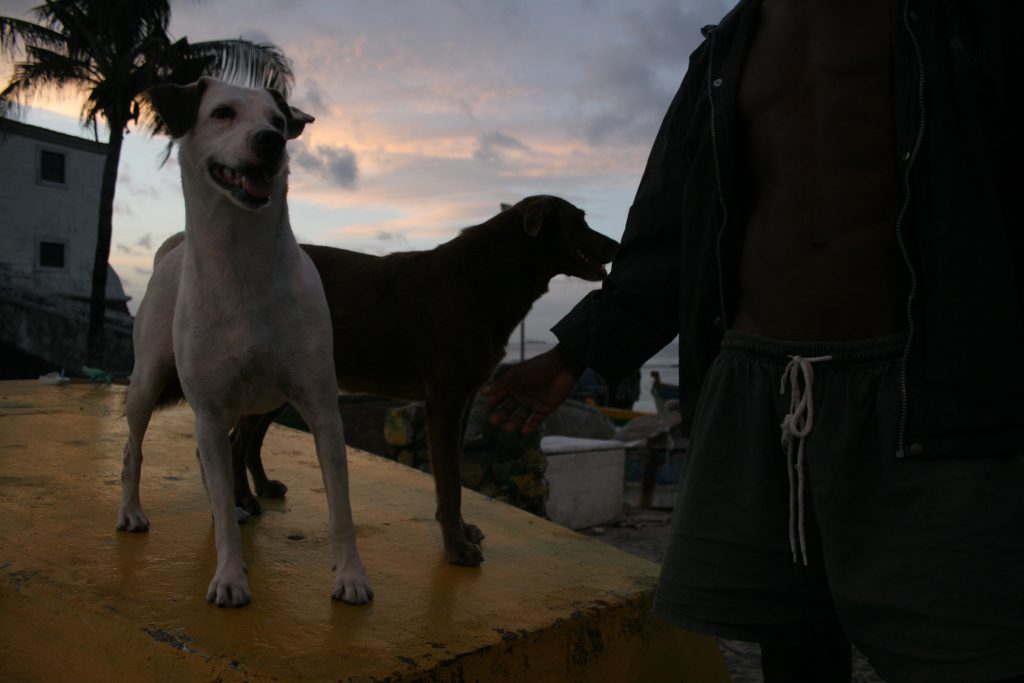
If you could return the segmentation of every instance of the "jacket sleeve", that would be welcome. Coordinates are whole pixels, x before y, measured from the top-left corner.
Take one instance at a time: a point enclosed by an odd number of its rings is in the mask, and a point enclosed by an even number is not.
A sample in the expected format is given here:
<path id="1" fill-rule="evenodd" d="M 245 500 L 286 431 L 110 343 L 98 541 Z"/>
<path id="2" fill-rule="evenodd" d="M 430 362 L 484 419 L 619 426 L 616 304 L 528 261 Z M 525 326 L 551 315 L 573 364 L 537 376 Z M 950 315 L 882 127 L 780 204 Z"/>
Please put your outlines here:
<path id="1" fill-rule="evenodd" d="M 627 377 L 674 338 L 679 333 L 680 242 L 683 220 L 682 211 L 683 183 L 690 158 L 686 146 L 687 131 L 702 76 L 691 69 L 669 107 L 653 146 L 634 201 L 630 209 L 620 248 L 601 289 L 588 294 L 552 330 L 565 352 L 578 363 L 595 369 L 613 384 Z"/>

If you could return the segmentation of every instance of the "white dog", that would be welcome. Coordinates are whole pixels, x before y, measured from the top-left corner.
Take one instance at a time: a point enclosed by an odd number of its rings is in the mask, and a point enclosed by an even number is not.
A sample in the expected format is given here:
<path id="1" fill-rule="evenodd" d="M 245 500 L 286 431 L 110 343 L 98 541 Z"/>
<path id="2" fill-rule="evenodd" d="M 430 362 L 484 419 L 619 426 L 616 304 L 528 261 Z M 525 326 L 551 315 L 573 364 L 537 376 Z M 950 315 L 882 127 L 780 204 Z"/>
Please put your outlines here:
<path id="1" fill-rule="evenodd" d="M 367 602 L 374 594 L 357 550 L 349 500 L 345 442 L 337 404 L 332 327 L 320 277 L 292 234 L 286 203 L 287 163 L 286 140 L 297 137 L 312 117 L 290 106 L 274 91 L 243 88 L 206 78 L 188 86 L 158 86 L 149 92 L 154 107 L 180 145 L 179 157 L 186 212 L 183 258 L 179 267 L 160 268 L 160 257 L 182 238 L 171 238 L 157 253 L 153 276 L 139 310 L 133 336 L 136 362 L 126 404 L 130 435 L 125 450 L 118 529 L 145 532 L 150 524 L 140 505 L 141 444 L 153 410 L 158 405 L 167 372 L 176 370 L 185 396 L 194 411 L 199 458 L 213 513 L 218 565 L 206 598 L 218 606 L 243 606 L 250 600 L 234 504 L 229 431 L 241 416 L 271 411 L 287 401 L 293 404 L 310 426 L 326 487 L 336 577 L 331 597 L 355 604 Z"/>

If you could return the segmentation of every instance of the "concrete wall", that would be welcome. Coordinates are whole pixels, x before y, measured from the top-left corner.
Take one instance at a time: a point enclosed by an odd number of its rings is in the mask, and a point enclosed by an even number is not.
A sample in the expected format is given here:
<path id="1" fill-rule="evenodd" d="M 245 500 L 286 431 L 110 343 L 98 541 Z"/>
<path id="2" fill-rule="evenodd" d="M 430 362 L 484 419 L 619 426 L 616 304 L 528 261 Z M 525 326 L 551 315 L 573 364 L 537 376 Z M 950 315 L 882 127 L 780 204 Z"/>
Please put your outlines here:
<path id="1" fill-rule="evenodd" d="M 0 288 L 0 342 L 28 351 L 34 356 L 51 365 L 51 370 L 66 369 L 71 376 L 80 374 L 85 361 L 88 324 L 88 304 L 75 301 L 37 298 L 26 292 L 14 292 Z M 104 370 L 125 376 L 131 371 L 133 363 L 131 334 L 133 321 L 129 315 L 108 311 L 104 331 Z"/>

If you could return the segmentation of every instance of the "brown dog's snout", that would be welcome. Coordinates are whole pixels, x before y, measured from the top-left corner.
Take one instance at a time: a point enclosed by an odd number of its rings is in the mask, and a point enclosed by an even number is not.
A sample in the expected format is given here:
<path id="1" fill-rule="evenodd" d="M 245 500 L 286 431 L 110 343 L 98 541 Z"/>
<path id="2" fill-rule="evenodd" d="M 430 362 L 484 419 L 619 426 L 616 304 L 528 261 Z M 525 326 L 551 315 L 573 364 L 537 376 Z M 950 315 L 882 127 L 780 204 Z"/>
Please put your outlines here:
<path id="1" fill-rule="evenodd" d="M 252 137 L 251 142 L 251 146 L 253 150 L 261 159 L 270 160 L 280 156 L 285 147 L 286 141 L 285 137 L 278 131 L 273 129 L 263 129 L 256 132 Z"/>

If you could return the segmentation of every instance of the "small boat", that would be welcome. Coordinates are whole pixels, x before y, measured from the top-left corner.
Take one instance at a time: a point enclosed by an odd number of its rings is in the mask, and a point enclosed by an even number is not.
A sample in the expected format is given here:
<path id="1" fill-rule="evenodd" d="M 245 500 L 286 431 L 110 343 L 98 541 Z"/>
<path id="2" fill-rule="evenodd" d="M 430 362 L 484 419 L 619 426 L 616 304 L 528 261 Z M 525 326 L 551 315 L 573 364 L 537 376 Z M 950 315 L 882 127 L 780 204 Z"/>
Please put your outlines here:
<path id="1" fill-rule="evenodd" d="M 629 409 L 598 405 L 591 403 L 589 404 L 607 417 L 617 426 L 621 426 L 634 419 L 651 415 L 651 413 L 642 412 Z"/>

